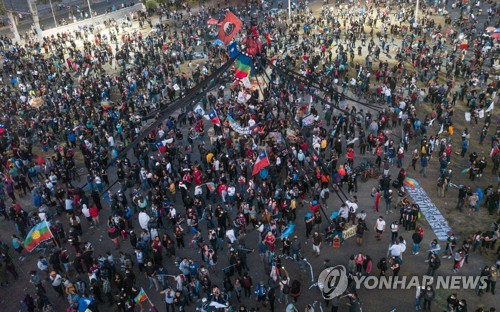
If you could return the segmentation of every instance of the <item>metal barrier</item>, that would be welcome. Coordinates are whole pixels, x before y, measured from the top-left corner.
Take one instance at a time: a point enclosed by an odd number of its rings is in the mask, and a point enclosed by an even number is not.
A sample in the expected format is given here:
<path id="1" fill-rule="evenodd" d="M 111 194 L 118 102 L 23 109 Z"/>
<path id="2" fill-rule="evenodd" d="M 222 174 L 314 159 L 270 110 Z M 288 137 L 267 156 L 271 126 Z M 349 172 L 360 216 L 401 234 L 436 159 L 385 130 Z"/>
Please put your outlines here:
<path id="1" fill-rule="evenodd" d="M 68 32 L 74 31 L 80 29 L 85 26 L 96 25 L 102 25 L 105 20 L 113 19 L 117 20 L 123 18 L 128 15 L 145 9 L 145 7 L 142 3 L 138 3 L 133 6 L 127 7 L 119 10 L 104 14 L 99 15 L 92 18 L 87 19 L 66 25 L 53 28 L 46 30 L 42 32 L 43 37 L 55 35 L 59 33 Z"/>

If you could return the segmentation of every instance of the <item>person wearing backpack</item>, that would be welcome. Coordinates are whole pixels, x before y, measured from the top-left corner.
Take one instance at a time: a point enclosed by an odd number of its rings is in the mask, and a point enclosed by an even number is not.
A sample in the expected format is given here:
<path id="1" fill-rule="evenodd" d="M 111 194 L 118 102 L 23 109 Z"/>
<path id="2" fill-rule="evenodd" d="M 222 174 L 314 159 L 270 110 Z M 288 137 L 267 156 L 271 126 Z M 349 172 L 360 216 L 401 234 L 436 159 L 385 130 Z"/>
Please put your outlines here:
<path id="1" fill-rule="evenodd" d="M 277 302 L 282 303 L 283 297 L 285 298 L 285 302 L 287 306 L 289 301 L 290 285 L 290 279 L 288 275 L 288 273 L 284 268 L 283 271 L 285 274 L 285 276 L 282 276 L 282 277 L 279 283 L 280 291 L 280 295 Z"/>

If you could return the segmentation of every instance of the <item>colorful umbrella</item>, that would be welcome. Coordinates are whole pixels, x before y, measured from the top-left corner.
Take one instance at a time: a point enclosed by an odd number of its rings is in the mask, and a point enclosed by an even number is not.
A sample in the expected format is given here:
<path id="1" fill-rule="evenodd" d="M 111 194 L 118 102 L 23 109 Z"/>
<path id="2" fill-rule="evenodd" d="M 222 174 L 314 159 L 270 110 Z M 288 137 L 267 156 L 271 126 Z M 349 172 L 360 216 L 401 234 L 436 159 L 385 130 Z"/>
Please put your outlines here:
<path id="1" fill-rule="evenodd" d="M 416 180 L 412 178 L 406 177 L 403 183 L 404 183 L 404 185 L 412 189 L 414 189 L 419 186 L 419 184 Z"/>
<path id="2" fill-rule="evenodd" d="M 488 32 L 492 32 L 496 30 L 496 28 L 491 26 L 489 27 L 487 27 L 486 30 Z"/>
<path id="3" fill-rule="evenodd" d="M 494 33 L 490 36 L 494 39 L 500 39 L 500 32 L 495 32 L 497 33 Z"/>
<path id="4" fill-rule="evenodd" d="M 112 108 L 113 104 L 112 106 L 112 102 L 108 101 L 101 101 L 101 103 L 100 103 L 103 109 L 107 109 L 105 110 Z"/>

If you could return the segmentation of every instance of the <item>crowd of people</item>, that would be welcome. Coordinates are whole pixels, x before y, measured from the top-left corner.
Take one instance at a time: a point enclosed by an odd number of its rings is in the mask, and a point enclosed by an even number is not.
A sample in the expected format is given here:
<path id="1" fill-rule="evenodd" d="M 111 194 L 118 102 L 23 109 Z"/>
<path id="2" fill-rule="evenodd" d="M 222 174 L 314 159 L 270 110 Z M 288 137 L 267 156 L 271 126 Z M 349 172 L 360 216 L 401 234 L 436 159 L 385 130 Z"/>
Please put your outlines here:
<path id="1" fill-rule="evenodd" d="M 206 26 L 209 18 L 223 19 L 228 5 L 170 12 L 160 9 L 158 18 L 150 12 L 140 12 L 136 27 L 132 19 L 107 22 L 105 31 L 89 27 L 48 37 L 38 43 L 31 34 L 22 45 L 2 37 L 2 117 L 0 131 L 1 166 L 4 179 L 0 191 L 0 215 L 14 224 L 16 232 L 0 246 L 0 287 L 19 277 L 18 269 L 27 261 L 37 261 L 29 274 L 30 285 L 21 302 L 26 311 L 79 311 L 84 304 L 92 312 L 112 306 L 119 311 L 164 310 L 143 293 L 162 297 L 166 311 L 223 310 L 249 311 L 259 308 L 275 312 L 280 304 L 293 312 L 301 301 L 306 312 L 315 311 L 314 303 L 300 295 L 311 292 L 298 273 L 286 271 L 284 261 L 294 261 L 301 267 L 310 266 L 305 254 L 323 258 L 325 246 L 345 243 L 344 231 L 354 225 L 357 246 L 365 248 L 366 233 L 373 229 L 378 240 L 385 240 L 390 231 L 390 246 L 385 256 L 375 263 L 380 275 L 400 273 L 407 244 L 402 231 L 412 233 L 412 254 L 417 257 L 424 236 L 418 203 L 406 194 L 404 183 L 406 176 L 435 179 L 442 198 L 460 180 L 456 176 L 465 165 L 472 185 L 487 183 L 484 191 L 459 185 L 457 213 L 477 214 L 482 200 L 490 215 L 498 216 L 500 190 L 491 177 L 498 178 L 500 132 L 494 127 L 498 80 L 485 69 L 495 66 L 496 42 L 485 29 L 498 23 L 498 6 L 459 1 L 445 8 L 457 12 L 456 25 L 447 29 L 437 22 L 438 5 L 421 3 L 423 16 L 417 23 L 408 3 L 370 3 L 354 9 L 341 2 L 335 8 L 325 5 L 317 15 L 304 7 L 294 12 L 291 20 L 266 12 L 262 4 L 240 4 L 230 8 L 245 21 L 241 37 L 261 37 L 267 44 L 254 58 L 254 84 L 251 89 L 234 83 L 231 72 L 215 78 L 220 67 L 230 61 L 226 48 L 214 43 L 217 26 Z M 455 236 L 451 232 L 443 254 L 437 239 L 430 244 L 427 275 L 434 275 L 440 267 L 442 256 L 453 260 L 449 272 L 457 274 L 472 252 L 494 251 L 499 229 L 495 228 L 475 233 L 458 248 Z M 38 259 L 24 251 L 23 241 L 32 226 L 47 219 L 54 238 L 37 247 Z M 210 79 L 231 83 L 229 88 L 209 86 L 181 109 L 159 121 L 166 109 Z M 351 276 L 373 274 L 373 259 L 363 252 L 353 254 L 345 264 Z M 351 278 L 346 294 L 324 303 L 334 312 L 346 306 L 354 312 L 361 303 Z M 380 177 L 372 191 L 374 205 L 358 202 L 358 178 Z M 415 309 L 429 309 L 436 294 L 432 288 L 417 289 Z M 454 131 L 460 104 L 464 105 L 471 121 L 459 139 Z M 494 295 L 498 268 L 487 265 L 480 274 L 488 277 L 487 291 Z M 467 311 L 467 301 L 452 294 L 448 299 L 448 311 Z M 242 135 L 226 120 L 228 116 L 251 132 Z M 216 114 L 209 123 L 195 106 Z M 367 211 L 381 215 L 368 227 Z M 487 10 L 484 26 L 476 17 L 481 9 Z M 268 166 L 253 173 L 259 161 L 268 161 Z M 256 251 L 261 264 L 248 262 Z M 48 287 L 65 300 L 54 299 Z M 426 171 L 431 165 L 440 169 L 437 173 Z M 324 269 L 333 265 L 333 261 L 324 261 Z M 379 205 L 383 199 L 385 218 Z M 147 35 L 142 28 L 153 28 Z"/>

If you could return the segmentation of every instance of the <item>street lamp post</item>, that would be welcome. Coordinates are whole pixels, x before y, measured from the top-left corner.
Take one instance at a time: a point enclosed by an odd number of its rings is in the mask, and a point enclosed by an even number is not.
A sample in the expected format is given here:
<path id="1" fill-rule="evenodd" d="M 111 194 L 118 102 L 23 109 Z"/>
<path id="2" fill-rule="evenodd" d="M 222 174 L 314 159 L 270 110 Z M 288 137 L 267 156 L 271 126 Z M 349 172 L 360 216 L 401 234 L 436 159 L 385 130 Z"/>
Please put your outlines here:
<path id="1" fill-rule="evenodd" d="M 9 25 L 12 32 L 14 36 L 14 40 L 19 43 L 20 43 L 20 36 L 17 27 L 16 22 L 14 17 L 13 12 L 9 11 L 8 10 L 7 15 L 9 19 Z"/>
<path id="2" fill-rule="evenodd" d="M 32 15 L 35 31 L 37 35 L 39 42 L 42 43 L 43 41 L 43 36 L 41 28 L 37 9 L 36 2 L 35 0 L 28 0 L 27 2 L 29 6 L 30 11 Z"/>
<path id="3" fill-rule="evenodd" d="M 92 11 L 91 7 L 90 0 L 87 0 L 87 2 L 89 10 L 90 18 L 93 22 L 93 19 L 94 21 Z"/>
<path id="4" fill-rule="evenodd" d="M 418 16 L 419 4 L 419 0 L 416 0 L 416 5 L 414 19 L 414 28 L 416 28 L 418 24 Z"/>
<path id="5" fill-rule="evenodd" d="M 291 0 L 288 0 L 288 18 L 290 21 L 291 17 Z"/>
<path id="6" fill-rule="evenodd" d="M 55 15 L 53 8 L 52 0 L 49 0 L 50 5 L 52 14 L 53 15 L 54 23 L 55 27 L 58 27 L 57 21 Z"/>

